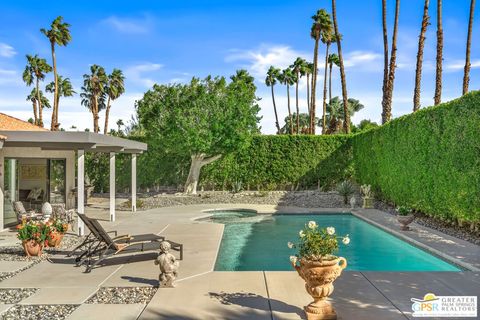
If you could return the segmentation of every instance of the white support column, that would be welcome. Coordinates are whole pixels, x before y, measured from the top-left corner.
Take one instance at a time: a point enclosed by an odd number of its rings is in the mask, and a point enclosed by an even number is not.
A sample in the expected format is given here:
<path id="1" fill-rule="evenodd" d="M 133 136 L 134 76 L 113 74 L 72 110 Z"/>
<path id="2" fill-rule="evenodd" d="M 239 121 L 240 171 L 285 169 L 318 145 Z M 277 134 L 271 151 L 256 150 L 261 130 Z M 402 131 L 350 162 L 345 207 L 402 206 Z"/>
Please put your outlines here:
<path id="1" fill-rule="evenodd" d="M 17 179 L 16 170 L 16 164 L 17 160 L 15 159 L 9 159 L 9 167 L 10 177 L 9 185 L 10 201 L 17 201 L 16 192 L 17 188 L 16 183 L 17 182 L 16 177 Z"/>
<path id="2" fill-rule="evenodd" d="M 131 163 L 131 196 L 132 212 L 136 212 L 136 199 L 137 195 L 136 178 L 136 164 L 137 156 L 136 154 L 132 154 Z"/>
<path id="3" fill-rule="evenodd" d="M 115 179 L 116 181 L 115 174 L 115 152 L 110 152 L 110 179 L 109 186 L 110 192 L 109 190 L 110 200 L 110 221 L 115 221 Z"/>
<path id="4" fill-rule="evenodd" d="M 77 153 L 77 211 L 78 214 L 84 214 L 84 184 L 85 172 L 84 168 L 85 160 L 85 150 L 78 150 Z M 85 233 L 84 227 L 85 228 L 83 221 L 78 217 L 77 226 L 78 224 L 78 235 L 83 236 Z"/>

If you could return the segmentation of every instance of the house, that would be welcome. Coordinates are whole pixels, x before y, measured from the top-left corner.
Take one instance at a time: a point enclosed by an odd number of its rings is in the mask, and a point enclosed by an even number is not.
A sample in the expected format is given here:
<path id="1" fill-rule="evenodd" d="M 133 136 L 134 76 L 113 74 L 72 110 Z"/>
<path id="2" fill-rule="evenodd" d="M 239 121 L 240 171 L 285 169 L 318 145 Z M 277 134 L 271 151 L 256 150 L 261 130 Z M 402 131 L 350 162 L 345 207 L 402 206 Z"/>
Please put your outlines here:
<path id="1" fill-rule="evenodd" d="M 110 219 L 115 221 L 115 154 L 120 153 L 131 153 L 132 165 L 132 211 L 136 211 L 136 156 L 147 149 L 147 144 L 117 137 L 89 132 L 78 132 L 50 131 L 0 112 L 0 205 L 0 230 L 18 222 L 12 206 L 12 201 L 22 201 L 27 208 L 39 210 L 44 202 L 57 203 L 65 203 L 66 208 L 76 208 L 78 213 L 84 213 L 85 153 L 90 152 L 97 152 L 108 153 L 110 157 Z M 84 234 L 83 224 L 79 220 L 78 225 L 78 234 Z"/>

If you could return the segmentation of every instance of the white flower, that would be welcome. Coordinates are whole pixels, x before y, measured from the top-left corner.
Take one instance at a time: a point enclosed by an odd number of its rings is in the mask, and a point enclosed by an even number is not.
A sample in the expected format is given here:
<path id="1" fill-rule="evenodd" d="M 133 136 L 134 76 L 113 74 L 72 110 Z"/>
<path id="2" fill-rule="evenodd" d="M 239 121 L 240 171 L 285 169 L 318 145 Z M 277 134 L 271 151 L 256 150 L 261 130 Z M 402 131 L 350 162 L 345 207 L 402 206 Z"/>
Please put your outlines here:
<path id="1" fill-rule="evenodd" d="M 315 221 L 309 221 L 308 223 L 308 227 L 313 230 L 314 229 L 318 226 L 317 225 Z"/>
<path id="2" fill-rule="evenodd" d="M 332 235 L 336 234 L 335 233 L 335 228 L 333 227 L 328 227 L 326 228 L 327 234 Z"/>
<path id="3" fill-rule="evenodd" d="M 297 262 L 297 257 L 295 256 L 290 256 L 290 262 L 295 265 Z"/>
<path id="4" fill-rule="evenodd" d="M 299 235 L 301 238 L 305 237 L 305 234 L 303 230 L 302 229 L 299 233 Z"/>
<path id="5" fill-rule="evenodd" d="M 295 245 L 291 242 L 289 242 L 287 243 L 288 247 L 288 248 L 292 249 L 294 246 Z"/>
<path id="6" fill-rule="evenodd" d="M 348 245 L 350 243 L 350 239 L 348 235 L 346 236 L 342 239 L 343 244 Z"/>

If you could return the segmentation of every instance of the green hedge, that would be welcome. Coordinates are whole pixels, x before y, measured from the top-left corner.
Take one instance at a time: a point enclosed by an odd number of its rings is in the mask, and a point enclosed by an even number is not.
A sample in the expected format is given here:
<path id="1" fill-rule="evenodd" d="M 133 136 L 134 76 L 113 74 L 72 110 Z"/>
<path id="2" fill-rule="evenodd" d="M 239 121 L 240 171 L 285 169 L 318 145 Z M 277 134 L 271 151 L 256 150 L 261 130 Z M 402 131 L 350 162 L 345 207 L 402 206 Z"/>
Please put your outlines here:
<path id="1" fill-rule="evenodd" d="M 210 189 L 233 189 L 235 184 L 239 181 L 246 188 L 263 190 L 286 189 L 302 189 L 320 186 L 324 189 L 329 189 L 339 181 L 352 175 L 352 152 L 349 137 L 338 135 L 334 136 L 274 135 L 270 136 L 262 135 L 253 137 L 249 147 L 241 151 L 227 155 L 223 158 L 207 166 L 202 169 L 200 185 Z"/>
<path id="2" fill-rule="evenodd" d="M 449 220 L 472 221 L 480 221 L 480 92 L 476 91 L 453 101 L 433 107 L 423 109 L 415 113 L 398 118 L 381 127 L 353 136 L 352 140 L 356 177 L 357 182 L 370 184 L 382 197 L 399 205 L 406 205 L 428 214 Z"/>

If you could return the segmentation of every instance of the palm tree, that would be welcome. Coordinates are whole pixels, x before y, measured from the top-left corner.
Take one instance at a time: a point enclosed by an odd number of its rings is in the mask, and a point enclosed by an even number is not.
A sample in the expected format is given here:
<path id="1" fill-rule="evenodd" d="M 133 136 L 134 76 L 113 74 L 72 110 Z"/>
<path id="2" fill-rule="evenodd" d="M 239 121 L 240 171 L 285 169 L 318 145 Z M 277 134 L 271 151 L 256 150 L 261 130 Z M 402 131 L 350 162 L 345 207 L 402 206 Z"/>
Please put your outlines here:
<path id="1" fill-rule="evenodd" d="M 124 81 L 125 78 L 121 70 L 117 69 L 113 69 L 112 73 L 108 77 L 108 81 L 106 91 L 108 97 L 107 102 L 105 114 L 104 134 L 108 134 L 108 128 L 109 116 L 111 105 L 111 101 L 115 100 L 119 97 L 125 92 Z"/>
<path id="2" fill-rule="evenodd" d="M 42 28 L 40 31 L 49 39 L 51 47 L 53 69 L 54 75 L 55 90 L 54 93 L 54 103 L 52 113 L 52 117 L 51 130 L 58 130 L 58 98 L 59 94 L 58 89 L 58 80 L 56 60 L 55 51 L 55 45 L 66 46 L 71 40 L 71 36 L 69 28 L 70 26 L 69 24 L 63 22 L 63 17 L 59 16 L 51 23 L 51 28 L 48 30 Z"/>
<path id="3" fill-rule="evenodd" d="M 388 41 L 387 22 L 387 15 L 386 17 L 387 5 L 386 0 L 382 0 L 382 21 L 383 33 L 384 55 L 384 68 L 382 90 L 382 123 L 386 123 L 389 119 L 388 115 L 392 113 L 388 111 L 387 95 L 388 97 L 388 87 L 389 65 Z"/>
<path id="4" fill-rule="evenodd" d="M 333 97 L 327 106 L 327 124 L 326 133 L 331 134 L 340 133 L 342 130 L 343 120 L 344 122 L 345 117 L 344 113 L 346 109 L 350 116 L 353 116 L 355 113 L 364 108 L 364 104 L 361 104 L 359 100 L 351 98 L 348 101 L 348 105 L 345 109 L 343 101 L 338 97 Z"/>
<path id="5" fill-rule="evenodd" d="M 57 109 L 58 111 L 59 101 L 60 97 L 70 97 L 77 93 L 73 90 L 73 87 L 69 78 L 63 78 L 63 76 L 59 75 L 57 76 L 58 82 L 58 92 L 56 106 L 57 104 Z M 45 89 L 46 91 L 51 93 L 55 93 L 55 82 L 53 81 L 47 85 Z M 60 123 L 58 123 L 58 116 L 56 125 L 58 129 L 59 125 L 60 127 Z"/>
<path id="6" fill-rule="evenodd" d="M 27 60 L 27 64 L 23 73 L 23 80 L 29 87 L 35 80 L 35 88 L 37 95 L 36 102 L 37 100 L 36 107 L 34 107 L 34 123 L 39 126 L 43 127 L 43 109 L 42 104 L 43 100 L 41 99 L 40 82 L 45 79 L 45 74 L 52 71 L 51 66 L 47 63 L 45 59 L 37 57 L 39 55 L 30 56 L 32 55 L 26 55 Z M 38 106 L 38 117 L 37 114 L 37 108 Z"/>
<path id="7" fill-rule="evenodd" d="M 344 66 L 342 53 L 341 42 L 341 36 L 338 29 L 338 24 L 336 16 L 336 1 L 332 0 L 332 11 L 334 28 L 335 34 L 335 38 L 337 45 L 337 50 L 339 58 L 340 64 L 340 70 L 342 90 L 343 103 L 344 113 L 344 130 L 346 134 L 350 133 L 350 115 L 348 111 L 348 101 L 346 79 Z"/>
<path id="8" fill-rule="evenodd" d="M 332 99 L 332 73 L 333 65 L 337 65 L 335 66 L 339 67 L 339 59 L 337 54 L 333 53 L 328 56 L 329 70 L 329 101 L 333 100 Z"/>
<path id="9" fill-rule="evenodd" d="M 464 95 L 468 92 L 469 82 L 469 75 L 471 66 L 470 59 L 471 39 L 474 14 L 475 6 L 475 0 L 471 0 L 470 7 L 469 23 L 468 27 L 468 31 L 466 49 L 466 55 L 464 71 L 463 84 L 463 89 L 462 94 Z"/>
<path id="10" fill-rule="evenodd" d="M 280 73 L 280 69 L 270 66 L 270 67 L 267 72 L 267 76 L 265 80 L 266 85 L 270 87 L 271 87 L 271 92 L 272 98 L 275 117 L 277 130 L 277 134 L 280 134 L 280 128 L 278 118 L 274 94 L 274 86 L 276 83 L 279 77 Z"/>
<path id="11" fill-rule="evenodd" d="M 305 59 L 298 57 L 297 58 L 294 62 L 290 67 L 296 76 L 296 84 L 295 82 L 296 88 L 296 133 L 299 134 L 300 122 L 299 103 L 298 90 L 298 86 L 301 76 L 305 75 L 306 72 L 305 68 L 307 63 Z"/>
<path id="12" fill-rule="evenodd" d="M 33 124 L 34 124 L 38 125 L 39 121 L 39 120 L 42 116 L 43 110 L 43 108 L 50 108 L 51 106 L 49 101 L 44 95 L 42 91 L 35 88 L 34 87 L 29 95 L 28 95 L 26 100 L 32 102 L 34 113 L 36 113 L 38 108 L 38 110 L 40 117 L 36 119 L 36 123 L 34 119 Z M 38 100 L 40 96 L 40 103 L 38 103 Z"/>
<path id="13" fill-rule="evenodd" d="M 329 49 L 332 42 L 335 42 L 335 38 L 333 32 L 333 28 L 329 28 L 331 29 L 325 30 L 323 31 L 321 40 L 326 46 L 324 73 L 323 107 L 322 122 L 322 134 L 325 134 L 326 130 L 326 116 L 327 94 L 327 73 L 328 67 Z"/>
<path id="14" fill-rule="evenodd" d="M 437 35 L 436 70 L 435 90 L 434 101 L 434 105 L 437 105 L 441 103 L 442 79 L 442 74 L 443 52 L 443 38 L 442 15 L 442 0 L 437 0 Z"/>
<path id="15" fill-rule="evenodd" d="M 300 124 L 300 129 L 299 133 L 304 134 L 308 134 L 309 130 L 310 122 L 310 115 L 307 113 L 300 113 L 300 115 L 298 116 Z M 291 129 L 290 119 L 287 115 L 284 120 L 284 125 L 281 129 L 281 133 L 284 134 L 294 134 L 290 131 Z M 297 114 L 293 112 L 293 118 L 297 119 Z M 316 124 L 318 121 L 318 117 L 315 121 Z"/>
<path id="16" fill-rule="evenodd" d="M 329 15 L 325 9 L 320 9 L 313 17 L 312 15 L 313 22 L 310 33 L 311 37 L 315 40 L 313 65 L 312 80 L 312 92 L 311 96 L 310 113 L 311 124 L 310 129 L 310 134 L 315 134 L 315 123 L 314 123 L 316 108 L 316 86 L 318 70 L 318 48 L 322 33 L 327 32 L 331 32 L 331 20 Z"/>
<path id="17" fill-rule="evenodd" d="M 307 78 L 307 104 L 308 114 L 310 114 L 311 110 L 311 104 L 310 106 L 311 101 L 310 98 L 311 88 L 313 84 L 313 63 L 311 62 L 307 62 L 305 66 L 305 74 Z M 310 75 L 312 75 L 312 79 L 310 79 Z"/>
<path id="18" fill-rule="evenodd" d="M 116 123 L 118 130 L 119 134 L 121 131 L 121 127 L 124 126 L 124 123 L 122 119 L 118 119 Z"/>
<path id="19" fill-rule="evenodd" d="M 90 67 L 91 74 L 84 74 L 84 85 L 82 88 L 82 105 L 86 106 L 92 113 L 93 117 L 93 122 L 94 132 L 97 133 L 99 132 L 99 124 L 98 126 L 99 113 L 105 106 L 105 96 L 108 82 L 108 78 L 105 72 L 104 68 L 95 64 Z"/>
<path id="20" fill-rule="evenodd" d="M 290 86 L 294 85 L 296 82 L 296 76 L 290 68 L 285 68 L 282 72 L 279 77 L 279 82 L 287 86 L 287 102 L 288 110 L 290 121 L 291 129 L 290 127 L 290 131 L 293 135 L 294 130 L 293 129 L 293 123 L 291 110 L 290 103 Z"/>
<path id="21" fill-rule="evenodd" d="M 419 111 L 420 107 L 420 93 L 422 70 L 423 56 L 425 41 L 425 35 L 429 22 L 428 10 L 429 6 L 429 0 L 425 0 L 424 4 L 424 8 L 422 21 L 420 34 L 419 39 L 417 56 L 416 67 L 415 83 L 413 103 L 414 104 L 413 108 L 413 112 Z"/>

